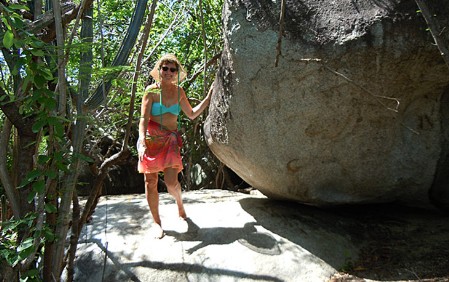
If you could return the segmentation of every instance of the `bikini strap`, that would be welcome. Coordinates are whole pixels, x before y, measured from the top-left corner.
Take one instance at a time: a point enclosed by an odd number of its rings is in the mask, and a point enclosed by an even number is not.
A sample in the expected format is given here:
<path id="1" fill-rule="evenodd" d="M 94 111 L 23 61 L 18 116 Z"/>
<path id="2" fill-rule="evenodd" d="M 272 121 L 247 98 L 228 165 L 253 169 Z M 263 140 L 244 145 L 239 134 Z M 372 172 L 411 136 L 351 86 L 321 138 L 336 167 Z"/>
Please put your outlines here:
<path id="1" fill-rule="evenodd" d="M 160 102 L 159 100 L 160 106 L 160 125 L 162 130 L 162 86 L 163 85 L 159 84 L 160 92 L 159 90 Z"/>
<path id="2" fill-rule="evenodd" d="M 178 133 L 180 130 L 180 89 L 179 85 L 180 81 L 180 77 L 179 66 L 178 68 L 178 81 L 177 85 L 178 97 L 178 115 L 177 119 L 178 129 Z"/>

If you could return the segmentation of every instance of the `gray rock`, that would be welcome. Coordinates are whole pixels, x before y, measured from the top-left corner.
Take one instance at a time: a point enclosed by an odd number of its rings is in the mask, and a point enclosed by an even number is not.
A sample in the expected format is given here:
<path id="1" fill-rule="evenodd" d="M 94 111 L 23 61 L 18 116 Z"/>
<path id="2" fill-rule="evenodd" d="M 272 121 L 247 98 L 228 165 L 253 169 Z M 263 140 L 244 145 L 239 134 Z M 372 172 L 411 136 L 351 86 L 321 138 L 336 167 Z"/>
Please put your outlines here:
<path id="1" fill-rule="evenodd" d="M 245 211 L 239 201 L 246 199 L 262 200 L 267 198 L 260 195 L 250 195 L 218 190 L 207 190 L 184 193 L 184 203 L 189 216 L 188 222 L 181 222 L 177 217 L 177 207 L 169 194 L 161 194 L 160 209 L 163 225 L 166 235 L 161 239 L 152 239 L 150 229 L 152 221 L 144 195 L 109 196 L 103 198 L 96 210 L 92 224 L 85 228 L 79 248 L 76 264 L 75 281 L 133 281 L 324 281 L 336 272 L 335 268 L 345 263 L 346 255 L 356 257 L 358 251 L 352 246 L 348 236 L 338 236 L 325 230 L 316 233 L 323 241 L 323 245 L 309 235 L 308 227 L 297 225 L 298 221 L 293 219 L 285 226 L 288 213 L 282 216 L 282 230 L 292 236 L 299 230 L 304 233 L 296 239 L 304 242 L 308 247 L 302 247 L 291 241 L 292 237 L 283 238 L 257 222 L 251 212 L 270 214 L 271 209 L 263 212 L 264 202 L 258 202 L 254 205 L 249 202 L 243 204 L 252 211 Z M 312 254 L 310 250 L 316 250 L 321 255 Z M 300 260 L 308 263 L 298 264 Z M 333 242 L 340 242 L 337 247 Z"/>
<path id="2" fill-rule="evenodd" d="M 432 39 L 414 1 L 311 1 L 287 1 L 286 28 L 282 43 L 282 52 L 276 67 L 278 33 L 279 1 L 242 0 L 238 1 L 225 1 L 224 16 L 224 46 L 221 67 L 217 76 L 216 93 L 212 100 L 211 110 L 205 125 L 207 141 L 214 154 L 244 180 L 267 196 L 278 199 L 287 199 L 320 206 L 326 206 L 359 203 L 381 203 L 397 201 L 410 205 L 428 207 L 434 205 L 449 208 L 449 103 L 449 72 Z M 429 1 L 443 27 L 448 24 L 449 2 Z"/>
<path id="3" fill-rule="evenodd" d="M 75 264 L 75 281 L 91 282 L 104 281 L 284 281 L 288 282 L 361 281 L 411 281 L 418 278 L 442 278 L 431 281 L 447 281 L 449 265 L 447 248 L 449 224 L 446 216 L 430 211 L 422 211 L 396 206 L 363 206 L 327 210 L 295 203 L 271 200 L 259 193 L 251 195 L 219 190 L 203 190 L 183 193 L 185 208 L 190 220 L 186 222 L 177 219 L 177 208 L 171 196 L 166 193 L 160 193 L 160 210 L 166 235 L 161 239 L 153 239 L 149 233 L 152 221 L 144 195 L 127 195 L 102 197 L 90 223 L 83 230 Z M 333 280 L 328 279 L 338 276 L 339 270 L 361 279 Z"/>

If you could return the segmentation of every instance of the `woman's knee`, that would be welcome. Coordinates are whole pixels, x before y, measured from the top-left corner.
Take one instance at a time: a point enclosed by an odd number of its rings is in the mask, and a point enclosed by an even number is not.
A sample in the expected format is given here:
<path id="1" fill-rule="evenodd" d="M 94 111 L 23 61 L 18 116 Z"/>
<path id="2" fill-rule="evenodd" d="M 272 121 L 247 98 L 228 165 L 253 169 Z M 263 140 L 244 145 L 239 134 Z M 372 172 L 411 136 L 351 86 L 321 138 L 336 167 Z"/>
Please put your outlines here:
<path id="1" fill-rule="evenodd" d="M 167 186 L 167 189 L 172 189 L 177 187 L 179 182 L 178 181 L 178 173 L 175 169 L 169 168 L 171 169 L 166 169 L 164 172 L 164 181 Z"/>
<path id="2" fill-rule="evenodd" d="M 152 192 L 156 191 L 157 193 L 157 189 L 158 177 L 157 173 L 153 173 L 151 174 L 145 174 L 145 179 L 144 177 L 145 183 L 145 187 L 147 191 Z"/>
<path id="3" fill-rule="evenodd" d="M 179 183 L 177 178 L 170 178 L 166 179 L 165 177 L 164 181 L 166 185 L 168 190 L 174 189 L 178 186 L 178 182 Z"/>

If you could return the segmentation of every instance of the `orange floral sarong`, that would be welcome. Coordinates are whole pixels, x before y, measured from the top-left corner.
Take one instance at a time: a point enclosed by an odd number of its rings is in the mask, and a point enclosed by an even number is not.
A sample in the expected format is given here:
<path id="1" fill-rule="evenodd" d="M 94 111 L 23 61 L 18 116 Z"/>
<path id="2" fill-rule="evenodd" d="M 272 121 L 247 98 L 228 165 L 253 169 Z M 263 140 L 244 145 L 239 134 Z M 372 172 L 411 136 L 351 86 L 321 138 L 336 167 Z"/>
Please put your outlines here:
<path id="1" fill-rule="evenodd" d="M 147 129 L 147 134 L 145 142 L 147 147 L 142 161 L 138 160 L 138 169 L 139 173 L 152 173 L 164 171 L 165 168 L 175 168 L 180 172 L 183 168 L 180 152 L 182 145 L 182 140 L 180 135 L 177 130 L 172 131 L 151 120 L 150 119 Z"/>

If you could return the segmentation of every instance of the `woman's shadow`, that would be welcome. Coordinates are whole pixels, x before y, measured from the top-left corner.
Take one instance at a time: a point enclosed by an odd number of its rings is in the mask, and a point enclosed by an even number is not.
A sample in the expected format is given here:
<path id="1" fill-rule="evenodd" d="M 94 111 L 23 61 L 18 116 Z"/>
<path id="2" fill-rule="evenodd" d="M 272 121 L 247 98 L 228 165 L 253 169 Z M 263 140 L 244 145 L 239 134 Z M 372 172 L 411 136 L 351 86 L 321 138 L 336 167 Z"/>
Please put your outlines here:
<path id="1" fill-rule="evenodd" d="M 200 228 L 191 218 L 187 218 L 186 221 L 187 225 L 187 229 L 185 232 L 181 232 L 170 230 L 165 231 L 165 235 L 174 237 L 178 241 L 190 242 L 199 241 L 199 243 L 193 247 L 186 250 L 189 255 L 201 249 L 210 245 L 228 245 L 234 243 L 236 241 L 254 251 L 263 254 L 276 255 L 280 254 L 280 249 L 276 240 L 270 234 L 258 231 L 255 226 L 256 222 L 251 222 L 245 223 L 243 227 L 224 227 Z"/>

